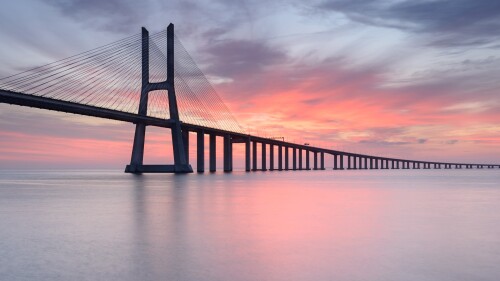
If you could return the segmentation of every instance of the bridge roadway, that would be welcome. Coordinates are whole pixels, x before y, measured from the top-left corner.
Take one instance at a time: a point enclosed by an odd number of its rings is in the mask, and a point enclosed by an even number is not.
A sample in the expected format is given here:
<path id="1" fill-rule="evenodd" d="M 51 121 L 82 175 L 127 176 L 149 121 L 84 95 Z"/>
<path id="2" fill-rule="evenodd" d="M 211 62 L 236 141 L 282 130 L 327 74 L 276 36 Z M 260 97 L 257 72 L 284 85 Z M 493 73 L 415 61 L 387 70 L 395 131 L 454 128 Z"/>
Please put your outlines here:
<path id="1" fill-rule="evenodd" d="M 184 141 L 189 145 L 189 131 L 197 134 L 197 172 L 205 172 L 204 134 L 209 134 L 209 170 L 212 172 L 216 171 L 216 137 L 223 137 L 224 161 L 224 171 L 228 172 L 233 171 L 232 143 L 245 143 L 245 167 L 246 171 L 268 170 L 267 166 L 269 162 L 269 170 L 311 170 L 310 154 L 313 153 L 313 170 L 325 170 L 325 153 L 334 156 L 334 170 L 350 169 L 432 169 L 449 169 L 453 167 L 459 169 L 463 167 L 469 169 L 474 168 L 500 168 L 500 164 L 479 164 L 448 162 L 437 162 L 383 157 L 371 155 L 353 153 L 298 144 L 272 139 L 185 123 L 181 123 Z M 147 125 L 168 128 L 174 123 L 170 120 L 147 116 L 66 101 L 3 90 L 0 90 L 0 102 L 5 103 L 76 114 L 103 118 L 132 123 L 143 123 Z M 258 169 L 257 144 L 261 146 L 261 164 Z M 277 166 L 275 166 L 275 146 L 277 150 Z M 186 144 L 185 148 L 188 156 L 190 147 Z M 303 164 L 303 152 L 305 152 L 305 168 Z M 269 146 L 269 153 L 266 152 Z"/>

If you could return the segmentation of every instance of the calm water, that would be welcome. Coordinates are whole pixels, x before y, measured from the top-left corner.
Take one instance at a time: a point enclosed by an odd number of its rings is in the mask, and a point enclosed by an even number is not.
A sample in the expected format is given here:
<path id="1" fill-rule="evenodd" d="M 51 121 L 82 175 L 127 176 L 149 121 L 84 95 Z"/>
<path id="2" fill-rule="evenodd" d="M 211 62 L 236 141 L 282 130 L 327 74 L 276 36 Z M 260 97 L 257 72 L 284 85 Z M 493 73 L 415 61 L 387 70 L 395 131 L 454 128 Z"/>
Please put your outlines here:
<path id="1" fill-rule="evenodd" d="M 440 280 L 500 280 L 500 170 L 467 171 L 463 170 L 390 171 L 322 171 L 176 175 L 156 175 L 134 176 L 117 171 L 53 172 L 0 172 L 0 280 L 276 280 Z"/>

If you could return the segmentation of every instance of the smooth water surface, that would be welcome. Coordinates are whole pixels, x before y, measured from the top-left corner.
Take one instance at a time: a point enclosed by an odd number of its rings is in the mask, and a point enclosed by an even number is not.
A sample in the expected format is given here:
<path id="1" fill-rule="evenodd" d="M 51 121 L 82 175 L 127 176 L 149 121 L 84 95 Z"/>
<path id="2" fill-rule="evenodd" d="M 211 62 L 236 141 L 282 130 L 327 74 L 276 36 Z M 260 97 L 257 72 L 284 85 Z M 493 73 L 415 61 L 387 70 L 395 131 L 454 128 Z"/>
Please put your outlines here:
<path id="1" fill-rule="evenodd" d="M 0 172 L 0 280 L 303 280 L 437 280 L 500 280 L 500 170 L 453 170 L 322 171 L 234 173 L 230 174 L 152 175 L 136 176 L 116 171 L 72 171 Z"/>

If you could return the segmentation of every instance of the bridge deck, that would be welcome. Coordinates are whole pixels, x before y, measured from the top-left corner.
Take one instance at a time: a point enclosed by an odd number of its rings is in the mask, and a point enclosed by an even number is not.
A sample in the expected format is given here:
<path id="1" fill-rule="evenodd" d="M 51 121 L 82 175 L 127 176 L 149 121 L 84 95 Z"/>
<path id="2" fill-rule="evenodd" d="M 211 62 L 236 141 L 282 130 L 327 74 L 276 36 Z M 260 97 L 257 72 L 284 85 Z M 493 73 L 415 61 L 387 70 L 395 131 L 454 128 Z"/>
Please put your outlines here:
<path id="1" fill-rule="evenodd" d="M 10 91 L 0 89 L 0 103 L 5 103 L 57 111 L 120 121 L 134 123 L 142 123 L 146 125 L 167 128 L 171 128 L 173 123 L 170 119 L 164 119 L 146 116 L 88 105 L 65 101 L 50 98 L 31 95 Z M 228 135 L 237 140 L 236 142 L 244 142 L 245 140 L 286 147 L 306 150 L 312 152 L 324 153 L 334 155 L 350 156 L 354 157 L 371 158 L 381 160 L 442 165 L 461 165 L 498 166 L 498 164 L 478 164 L 466 163 L 425 161 L 395 158 L 390 158 L 363 154 L 353 153 L 304 145 L 250 135 L 242 133 L 228 131 L 186 123 L 182 123 L 182 128 L 188 131 L 199 132 L 220 136 L 226 136 Z"/>
<path id="2" fill-rule="evenodd" d="M 172 123 L 169 119 L 163 119 L 135 114 L 121 111 L 114 110 L 88 105 L 65 101 L 50 98 L 31 95 L 4 90 L 0 90 L 0 102 L 5 103 L 31 107 L 50 110 L 76 114 L 96 117 L 134 123 L 143 123 L 147 125 L 170 128 Z"/>

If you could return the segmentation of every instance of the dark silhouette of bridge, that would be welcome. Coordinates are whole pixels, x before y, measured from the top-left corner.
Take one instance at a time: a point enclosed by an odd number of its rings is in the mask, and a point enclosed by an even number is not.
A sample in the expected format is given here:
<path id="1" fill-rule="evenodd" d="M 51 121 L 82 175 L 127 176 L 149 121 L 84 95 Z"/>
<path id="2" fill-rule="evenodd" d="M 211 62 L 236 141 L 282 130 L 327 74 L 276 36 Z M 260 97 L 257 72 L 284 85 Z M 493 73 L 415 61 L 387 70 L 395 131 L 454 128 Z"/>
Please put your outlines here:
<path id="1" fill-rule="evenodd" d="M 245 171 L 270 170 L 311 170 L 311 154 L 313 155 L 312 170 L 325 170 L 325 155 L 333 155 L 333 169 L 401 169 L 500 168 L 499 164 L 485 164 L 438 162 L 393 158 L 354 153 L 288 142 L 282 137 L 265 138 L 245 133 L 174 34 L 174 27 L 171 23 L 167 29 L 152 35 L 144 28 L 141 33 L 69 58 L 0 79 L 0 102 L 134 123 L 136 127 L 130 163 L 124 171 L 131 173 L 188 173 L 194 171 L 189 163 L 189 132 L 197 133 L 197 172 L 205 172 L 205 135 L 209 135 L 209 172 L 216 172 L 216 137 L 223 137 L 223 170 L 229 172 L 233 170 L 233 143 L 245 144 Z M 143 163 L 146 126 L 162 127 L 171 129 L 174 165 L 148 165 Z M 261 156 L 259 161 L 256 149 L 260 145 Z M 302 162 L 305 154 L 305 168 Z"/>

